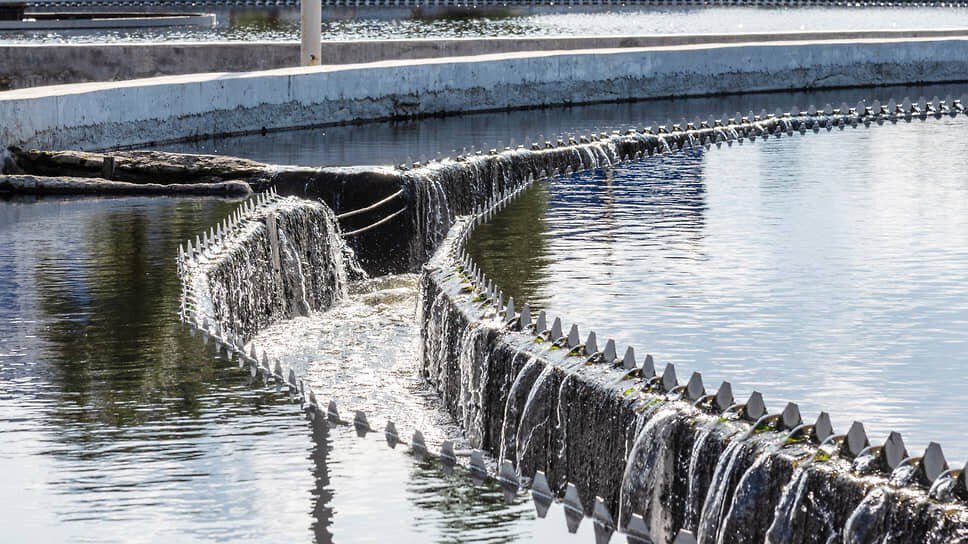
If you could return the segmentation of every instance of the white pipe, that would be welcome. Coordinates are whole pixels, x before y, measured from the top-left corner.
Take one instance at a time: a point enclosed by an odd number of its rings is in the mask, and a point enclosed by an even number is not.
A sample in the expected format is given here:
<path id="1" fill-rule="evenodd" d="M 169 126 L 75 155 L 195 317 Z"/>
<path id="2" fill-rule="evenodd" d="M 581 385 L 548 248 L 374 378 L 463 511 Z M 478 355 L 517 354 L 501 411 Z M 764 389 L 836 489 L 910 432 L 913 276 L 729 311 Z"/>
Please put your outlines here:
<path id="1" fill-rule="evenodd" d="M 321 61 L 321 0 L 301 0 L 301 39 L 300 66 L 310 66 L 319 65 Z"/>

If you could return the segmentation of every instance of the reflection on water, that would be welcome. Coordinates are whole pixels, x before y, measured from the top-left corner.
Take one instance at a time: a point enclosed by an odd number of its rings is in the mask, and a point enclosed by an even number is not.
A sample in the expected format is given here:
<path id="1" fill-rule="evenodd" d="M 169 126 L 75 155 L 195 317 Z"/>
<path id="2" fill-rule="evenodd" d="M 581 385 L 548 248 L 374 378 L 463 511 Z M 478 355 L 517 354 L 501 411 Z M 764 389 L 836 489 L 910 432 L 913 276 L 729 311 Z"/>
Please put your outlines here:
<path id="1" fill-rule="evenodd" d="M 892 97 L 900 101 L 905 97 L 961 96 L 966 90 L 964 85 L 932 85 L 853 89 L 789 93 L 774 93 L 685 99 L 651 100 L 632 103 L 610 104 L 492 113 L 396 122 L 329 127 L 166 145 L 158 149 L 181 152 L 220 154 L 243 157 L 268 163 L 310 166 L 323 165 L 390 165 L 441 157 L 452 157 L 473 149 L 488 149 L 538 141 L 552 140 L 561 135 L 585 135 L 596 132 L 666 125 L 686 119 L 728 118 L 740 113 L 782 110 L 789 111 L 828 104 L 855 104 L 860 101 L 879 99 L 885 103 Z"/>
<path id="2" fill-rule="evenodd" d="M 962 8 L 921 6 L 917 7 L 717 7 L 547 6 L 515 7 L 409 8 L 328 7 L 323 9 L 322 35 L 324 40 L 351 40 L 429 38 L 464 38 L 526 36 L 570 36 L 683 34 L 804 31 L 968 28 L 968 10 Z M 198 42 L 203 41 L 299 41 L 299 8 L 216 8 L 194 6 L 185 10 L 215 12 L 218 22 L 216 28 L 190 28 L 186 27 L 84 31 L 42 31 L 27 33 L 0 32 L 0 43 L 32 42 L 37 43 L 130 43 L 154 41 Z"/>
<path id="3" fill-rule="evenodd" d="M 673 361 L 684 380 L 693 369 L 702 371 L 708 387 L 729 379 L 739 392 L 763 391 L 769 407 L 777 411 L 789 400 L 799 402 L 807 415 L 830 410 L 838 429 L 846 429 L 854 417 L 863 421 L 878 444 L 891 429 L 901 432 L 913 453 L 938 440 L 956 462 L 968 456 L 968 436 L 952 432 L 948 422 L 963 409 L 958 393 L 968 386 L 968 291 L 968 179 L 962 166 L 947 159 L 968 152 L 968 119 L 960 117 L 780 138 L 651 158 L 603 172 L 566 177 L 535 187 L 475 234 L 470 246 L 486 273 L 513 296 L 575 321 L 582 327 L 654 354 L 658 365 Z"/>
<path id="4" fill-rule="evenodd" d="M 1 508 L 9 521 L 0 540 L 7 542 L 384 542 L 408 537 L 415 542 L 563 542 L 564 522 L 534 522 L 533 508 L 524 495 L 507 507 L 497 486 L 475 487 L 465 476 L 447 476 L 431 463 L 416 464 L 402 445 L 391 451 L 380 432 L 358 439 L 351 427 L 310 429 L 298 404 L 256 382 L 178 323 L 179 283 L 173 267 L 177 244 L 223 218 L 234 206 L 218 199 L 66 199 L 0 201 L 0 434 Z M 357 285 L 351 301 L 316 319 L 287 324 L 294 337 L 307 340 L 300 353 L 292 340 L 293 356 L 308 357 L 309 382 L 349 406 L 367 409 L 374 427 L 382 428 L 382 415 L 392 414 L 404 433 L 421 427 L 439 448 L 439 437 L 459 435 L 450 418 L 435 409 L 436 397 L 418 384 L 414 348 L 415 277 L 402 275 Z M 342 342 L 337 350 L 322 344 L 333 331 Z M 589 534 L 571 541 L 591 542 Z"/>
<path id="5" fill-rule="evenodd" d="M 225 215 L 230 205 L 212 200 L 125 199 L 121 200 L 57 200 L 0 202 L 0 260 L 4 267 L 0 288 L 5 303 L 0 308 L 0 415 L 0 464 L 6 477 L 0 489 L 0 506 L 11 521 L 4 530 L 4 542 L 51 541 L 133 542 L 163 540 L 182 541 L 224 539 L 256 540 L 277 533 L 305 540 L 309 527 L 305 514 L 312 482 L 305 459 L 311 444 L 297 406 L 281 401 L 274 393 L 254 388 L 231 366 L 180 327 L 176 318 L 179 290 L 171 256 L 178 242 Z M 295 492 L 278 500 L 270 482 L 283 482 Z M 258 516 L 270 504 L 278 514 L 269 520 Z"/>

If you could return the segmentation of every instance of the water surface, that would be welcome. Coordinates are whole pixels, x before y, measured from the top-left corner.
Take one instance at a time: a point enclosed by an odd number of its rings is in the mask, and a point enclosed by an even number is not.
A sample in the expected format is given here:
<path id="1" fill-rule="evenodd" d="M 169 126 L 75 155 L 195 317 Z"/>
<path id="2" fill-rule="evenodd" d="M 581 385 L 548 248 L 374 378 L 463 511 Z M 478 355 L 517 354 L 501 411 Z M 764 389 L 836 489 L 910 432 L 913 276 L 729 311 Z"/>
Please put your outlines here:
<path id="1" fill-rule="evenodd" d="M 682 381 L 698 369 L 711 389 L 729 379 L 739 398 L 759 389 L 773 412 L 789 401 L 799 402 L 807 419 L 829 410 L 837 429 L 844 431 L 855 418 L 865 423 L 873 442 L 882 442 L 889 430 L 901 431 L 913 454 L 936 440 L 956 462 L 968 458 L 968 437 L 949 426 L 964 411 L 961 395 L 968 382 L 968 174 L 958 158 L 968 151 L 968 119 L 962 117 L 850 129 L 678 152 L 600 171 L 564 177 L 536 186 L 474 235 L 469 246 L 485 271 L 520 303 L 524 301 L 579 324 L 581 330 L 636 347 L 639 357 L 652 352 L 661 371 L 666 362 L 674 362 Z"/>
<path id="2" fill-rule="evenodd" d="M 729 96 L 670 99 L 487 113 L 406 121 L 370 123 L 278 132 L 162 145 L 156 149 L 180 152 L 237 156 L 268 163 L 307 166 L 390 165 L 450 157 L 479 150 L 502 149 L 507 145 L 527 144 L 605 131 L 637 129 L 708 118 L 723 119 L 767 111 L 797 111 L 812 106 L 850 104 L 878 99 L 885 103 L 892 97 L 899 103 L 905 98 L 963 96 L 968 90 L 964 85 L 899 86 L 818 91 L 750 94 Z"/>
<path id="3" fill-rule="evenodd" d="M 2 542 L 386 542 L 389 535 L 419 542 L 561 542 L 567 533 L 559 508 L 538 523 L 525 495 L 508 506 L 494 483 L 478 487 L 462 474 L 446 475 L 433 463 L 416 463 L 403 446 L 391 450 L 378 432 L 359 439 L 349 426 L 313 432 L 298 403 L 249 376 L 178 322 L 180 286 L 175 269 L 176 246 L 229 214 L 235 203 L 208 199 L 126 198 L 118 199 L 0 199 L 0 434 L 1 508 L 7 521 Z M 354 288 L 354 297 L 334 310 L 279 327 L 295 335 L 288 343 L 294 357 L 316 363 L 307 375 L 314 387 L 349 408 L 366 409 L 378 429 L 391 414 L 406 435 L 420 427 L 438 448 L 440 437 L 459 434 L 450 417 L 436 408 L 436 397 L 418 382 L 414 354 L 414 278 L 407 277 L 376 281 Z M 591 542 L 590 523 L 571 541 Z"/>
<path id="4" fill-rule="evenodd" d="M 360 40 L 428 38 L 473 38 L 515 36 L 532 37 L 727 33 L 759 32 L 968 28 L 968 9 L 961 7 L 727 7 L 541 6 L 536 7 L 393 8 L 329 7 L 323 9 L 322 36 L 324 40 Z M 217 8 L 195 7 L 191 11 L 215 12 L 218 22 L 214 28 L 187 27 L 77 31 L 0 32 L 0 43 L 114 43 L 236 41 L 299 41 L 299 8 Z"/>

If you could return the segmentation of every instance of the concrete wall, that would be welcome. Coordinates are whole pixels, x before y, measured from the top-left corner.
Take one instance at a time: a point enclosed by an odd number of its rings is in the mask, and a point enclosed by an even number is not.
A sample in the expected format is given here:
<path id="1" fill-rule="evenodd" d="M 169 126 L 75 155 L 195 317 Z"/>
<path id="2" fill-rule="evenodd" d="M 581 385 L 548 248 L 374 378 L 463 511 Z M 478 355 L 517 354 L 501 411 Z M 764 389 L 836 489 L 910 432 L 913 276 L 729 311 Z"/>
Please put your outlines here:
<path id="1" fill-rule="evenodd" d="M 664 97 L 794 89 L 968 80 L 968 39 L 950 38 L 688 46 L 489 55 L 419 61 L 394 61 L 357 65 L 309 67 L 247 73 L 214 73 L 164 77 L 115 83 L 93 83 L 0 92 L 0 144 L 47 148 L 102 148 L 273 129 L 447 113 Z"/>
<path id="2" fill-rule="evenodd" d="M 38 86 L 100 81 L 114 81 L 170 75 L 223 71 L 236 72 L 270 70 L 298 65 L 299 44 L 294 42 L 212 42 L 204 43 L 101 44 L 30 44 L 0 45 L 0 91 Z M 968 36 L 968 30 L 893 30 L 858 32 L 835 31 L 831 32 L 577 37 L 520 37 L 465 39 L 414 39 L 359 41 L 327 41 L 322 43 L 322 57 L 325 64 L 342 65 L 382 61 L 467 56 L 516 52 L 676 46 L 680 45 L 758 43 L 800 40 L 935 38 Z"/>

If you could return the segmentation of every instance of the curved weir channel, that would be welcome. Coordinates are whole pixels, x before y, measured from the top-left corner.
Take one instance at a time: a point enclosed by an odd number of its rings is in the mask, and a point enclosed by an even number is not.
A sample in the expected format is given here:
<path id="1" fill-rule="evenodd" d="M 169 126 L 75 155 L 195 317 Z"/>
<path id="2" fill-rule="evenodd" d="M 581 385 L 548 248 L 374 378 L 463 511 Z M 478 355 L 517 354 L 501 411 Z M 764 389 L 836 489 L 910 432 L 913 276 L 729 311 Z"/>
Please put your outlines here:
<path id="1" fill-rule="evenodd" d="M 828 410 L 836 428 L 846 429 L 853 420 L 862 420 L 873 443 L 881 443 L 890 431 L 901 432 L 910 451 L 923 451 L 929 442 L 939 442 L 954 467 L 968 459 L 968 436 L 951 428 L 951 418 L 963 413 L 961 393 L 968 385 L 968 338 L 964 337 L 968 318 L 968 182 L 962 168 L 943 158 L 968 154 L 968 117 L 960 117 L 827 131 L 673 152 L 589 173 L 574 174 L 534 186 L 471 237 L 468 250 L 483 271 L 513 299 L 599 335 L 653 356 L 658 372 L 672 362 L 682 379 L 699 370 L 707 384 L 730 380 L 738 399 L 758 390 L 776 412 L 788 401 L 797 402 L 807 419 Z"/>
<path id="2" fill-rule="evenodd" d="M 940 443 L 954 467 L 968 461 L 968 436 L 951 425 L 964 408 L 959 392 L 968 387 L 968 291 L 968 182 L 962 168 L 946 159 L 968 154 L 968 117 L 961 117 L 825 131 L 681 151 L 537 184 L 476 232 L 467 245 L 476 263 L 507 295 L 588 330 L 654 356 L 657 370 L 672 362 L 682 378 L 698 370 L 708 384 L 729 379 L 738 399 L 758 390 L 775 411 L 791 400 L 807 415 L 828 411 L 838 429 L 860 419 L 876 444 L 893 431 L 901 432 L 910 451 L 923 451 L 930 441 Z"/>
<path id="3" fill-rule="evenodd" d="M 829 476 L 845 467 L 840 457 L 814 471 L 798 457 L 817 448 L 801 440 L 779 453 L 778 433 L 750 433 L 744 421 L 728 421 L 764 412 L 747 394 L 754 386 L 765 393 L 770 414 L 788 400 L 799 401 L 809 422 L 821 408 L 834 413 L 837 433 L 846 431 L 848 416 L 866 421 L 874 444 L 887 432 L 870 421 L 880 405 L 884 424 L 903 431 L 912 456 L 924 451 L 926 414 L 961 415 L 941 394 L 934 405 L 899 389 L 879 405 L 868 397 L 886 391 L 842 362 L 834 370 L 840 403 L 807 399 L 790 383 L 788 366 L 765 378 L 738 362 L 745 349 L 705 371 L 707 388 L 723 377 L 736 383 L 736 414 L 721 416 L 676 408 L 682 403 L 634 395 L 643 384 L 609 365 L 576 364 L 566 348 L 535 356 L 533 339 L 523 333 L 493 340 L 524 316 L 494 314 L 450 262 L 473 208 L 552 166 L 590 164 L 615 151 L 660 140 L 638 132 L 467 158 L 403 170 L 379 168 L 381 180 L 404 183 L 419 211 L 393 229 L 414 229 L 420 258 L 441 246 L 421 273 L 362 278 L 335 228 L 340 216 L 319 203 L 266 192 L 244 202 L 203 199 L 0 199 L 0 262 L 10 267 L 0 288 L 4 300 L 0 429 L 19 439 L 0 442 L 0 459 L 28 467 L 0 492 L 0 502 L 23 521 L 14 540 L 81 532 L 95 541 L 168 540 L 299 541 L 484 541 L 561 542 L 581 514 L 595 517 L 577 527 L 578 541 L 588 542 L 617 527 L 633 530 L 640 514 L 663 543 L 683 527 L 697 531 L 700 542 L 741 542 L 744 535 L 771 534 L 775 542 L 814 542 L 790 535 L 832 536 L 848 523 L 851 537 L 862 543 L 892 521 L 895 535 L 918 535 L 933 526 L 947 543 L 964 541 L 965 504 L 926 501 L 923 491 L 872 489 L 885 477 Z M 665 330 L 636 328 L 654 320 L 670 328 L 679 307 L 673 301 L 654 319 L 663 301 L 617 309 L 601 285 L 577 288 L 584 263 L 596 262 L 606 273 L 647 273 L 682 270 L 698 242 L 716 242 L 715 233 L 694 231 L 762 219 L 760 226 L 811 225 L 809 210 L 840 210 L 831 195 L 882 197 L 889 234 L 917 226 L 934 264 L 946 248 L 964 247 L 963 182 L 943 166 L 964 154 L 965 115 L 901 125 L 841 130 L 674 152 L 611 168 L 600 181 L 593 172 L 537 184 L 475 231 L 474 259 L 518 299 L 581 321 L 583 337 L 592 328 L 636 346 L 639 359 L 651 351 L 660 372 L 666 360 L 677 363 L 681 379 L 702 365 L 701 351 L 651 342 Z M 889 180 L 888 190 L 865 193 L 845 178 L 853 173 L 869 187 L 885 181 L 859 177 L 884 164 L 909 177 L 929 173 L 941 196 L 902 178 Z M 887 251 L 871 256 L 914 275 L 912 281 L 956 289 L 964 281 L 956 264 L 941 278 Z M 753 236 L 738 236 L 704 257 L 752 255 Z M 565 496 L 541 523 L 517 476 L 543 500 Z M 918 481 L 937 467 L 927 461 L 899 468 L 898 482 Z M 765 107 L 751 100 L 689 113 L 690 118 Z M 746 164 L 787 167 L 764 181 L 741 175 Z M 765 212 L 754 215 L 731 185 L 761 196 Z M 946 434 L 938 438 L 955 468 L 964 460 L 956 441 Z M 801 95 L 804 104 L 849 101 L 854 94 Z M 604 108 L 593 107 L 590 126 L 619 121 Z M 722 410 L 734 400 L 709 389 L 704 401 Z M 904 94 L 961 95 L 958 87 L 932 87 Z M 677 266 L 623 267 L 630 259 L 672 261 Z M 887 413 L 894 397 L 919 406 L 905 414 Z M 875 350 L 883 372 L 907 364 Z M 629 122 L 680 116 L 649 113 L 647 102 Z M 924 366 L 893 377 L 918 386 Z M 717 288 L 735 267 L 715 261 Z M 722 221 L 715 194 L 722 194 L 734 221 Z M 436 145 L 451 144 L 455 129 L 436 132 Z M 954 325 L 965 323 L 958 302 L 948 305 Z M 709 345 L 706 353 L 729 353 L 736 342 Z M 428 453 L 423 460 L 413 430 L 422 431 Z M 394 440 L 382 430 L 389 419 L 400 431 Z M 643 182 L 644 164 L 664 175 Z M 557 124 L 551 109 L 538 115 L 548 127 Z M 822 496 L 820 509 L 806 509 L 804 499 Z M 805 343 L 829 358 L 841 352 Z M 546 470 L 550 488 L 543 488 L 535 470 Z M 778 355 L 764 342 L 753 353 Z M 930 199 L 919 208 L 903 207 L 913 199 Z M 862 405 L 843 403 L 855 389 Z M 463 322 L 470 307 L 485 316 Z M 932 146 L 911 149 L 916 135 Z M 667 253 L 634 256 L 641 247 Z M 964 476 L 949 487 L 963 495 Z M 821 157 L 834 152 L 845 154 L 842 162 Z M 453 448 L 453 466 L 439 452 Z M 658 284 L 638 295 L 657 297 Z M 787 425 L 793 415 L 764 424 Z M 860 141 L 863 154 L 843 143 Z M 694 398 L 692 386 L 676 393 Z M 788 190 L 802 177 L 800 193 Z M 843 442 L 856 447 L 854 431 Z M 387 145 L 385 158 L 401 152 Z"/>

